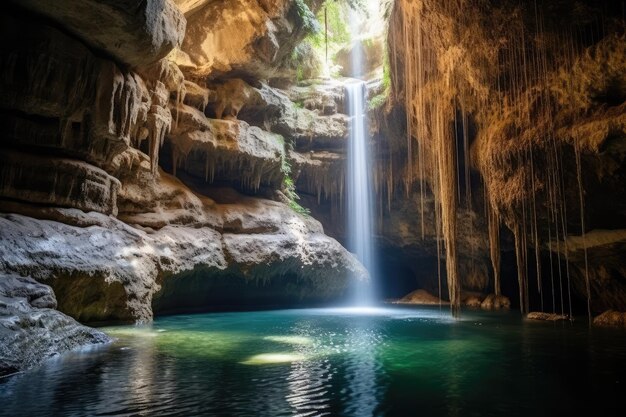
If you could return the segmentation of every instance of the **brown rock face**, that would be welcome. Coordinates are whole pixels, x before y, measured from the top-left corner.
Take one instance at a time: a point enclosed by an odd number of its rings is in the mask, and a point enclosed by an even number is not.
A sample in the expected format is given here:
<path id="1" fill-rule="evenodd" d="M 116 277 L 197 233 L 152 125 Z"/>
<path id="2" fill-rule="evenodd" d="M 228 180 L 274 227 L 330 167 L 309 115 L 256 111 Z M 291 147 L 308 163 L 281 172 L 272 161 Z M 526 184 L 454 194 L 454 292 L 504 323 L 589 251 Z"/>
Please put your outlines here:
<path id="1" fill-rule="evenodd" d="M 52 19 L 96 50 L 103 51 L 120 61 L 133 67 L 144 67 L 164 57 L 174 48 L 181 44 L 185 35 L 186 21 L 180 10 L 169 0 L 63 0 L 55 1 L 21 0 L 14 3 Z"/>
<path id="2" fill-rule="evenodd" d="M 626 327 L 626 313 L 610 310 L 605 312 L 594 318 L 593 323 L 595 326 L 610 327 Z"/>
<path id="3" fill-rule="evenodd" d="M 301 12 L 292 0 L 281 0 L 270 2 L 262 0 L 240 0 L 224 2 L 193 2 L 181 0 L 188 22 L 187 32 L 181 48 L 182 52 L 177 53 L 175 60 L 181 68 L 197 77 L 212 77 L 231 72 L 264 79 L 280 75 L 282 62 L 291 52 L 305 33 Z"/>

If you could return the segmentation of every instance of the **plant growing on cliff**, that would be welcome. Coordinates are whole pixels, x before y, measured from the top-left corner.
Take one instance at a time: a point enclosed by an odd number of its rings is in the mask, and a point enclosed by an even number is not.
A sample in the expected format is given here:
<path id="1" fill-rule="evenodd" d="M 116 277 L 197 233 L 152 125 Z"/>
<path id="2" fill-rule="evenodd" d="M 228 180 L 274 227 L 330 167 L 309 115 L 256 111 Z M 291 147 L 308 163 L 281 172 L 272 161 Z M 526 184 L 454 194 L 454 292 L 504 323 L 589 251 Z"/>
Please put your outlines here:
<path id="1" fill-rule="evenodd" d="M 389 97 L 391 89 L 391 84 L 390 69 L 389 58 L 387 52 L 383 56 L 383 74 L 382 81 L 383 91 L 379 94 L 376 95 L 369 100 L 368 105 L 370 110 L 381 108 L 387 101 Z"/>
<path id="2" fill-rule="evenodd" d="M 310 215 L 310 210 L 301 206 L 297 201 L 301 198 L 297 193 L 295 185 L 292 177 L 291 176 L 291 166 L 286 156 L 288 150 L 292 148 L 292 143 L 285 143 L 285 156 L 283 156 L 282 165 L 281 169 L 284 174 L 284 177 L 282 186 L 282 190 L 284 194 L 287 198 L 289 207 L 296 212 L 303 215 Z"/>
<path id="3" fill-rule="evenodd" d="M 306 208 L 301 206 L 298 201 L 301 197 L 297 194 L 295 185 L 290 175 L 286 175 L 283 182 L 284 192 L 286 196 L 289 200 L 289 207 L 296 212 L 303 215 L 310 215 L 310 210 Z"/>
<path id="4" fill-rule="evenodd" d="M 307 35 L 300 44 L 295 47 L 290 57 L 289 68 L 295 70 L 298 81 L 319 76 L 323 71 L 324 62 L 327 62 L 329 72 L 333 74 L 339 70 L 333 63 L 335 54 L 343 47 L 351 43 L 351 35 L 348 26 L 349 18 L 349 9 L 360 10 L 366 9 L 364 0 L 326 0 L 316 8 L 316 15 L 308 6 L 306 0 L 295 0 L 294 8 Z"/>

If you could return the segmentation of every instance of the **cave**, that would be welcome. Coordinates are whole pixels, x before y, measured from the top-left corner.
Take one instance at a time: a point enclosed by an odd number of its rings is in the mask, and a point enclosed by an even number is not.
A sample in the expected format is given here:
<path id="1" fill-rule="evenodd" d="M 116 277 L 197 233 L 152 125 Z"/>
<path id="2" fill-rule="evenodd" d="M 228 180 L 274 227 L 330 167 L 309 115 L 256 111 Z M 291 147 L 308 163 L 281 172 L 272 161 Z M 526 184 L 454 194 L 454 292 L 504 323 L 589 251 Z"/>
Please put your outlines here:
<path id="1" fill-rule="evenodd" d="M 615 0 L 5 0 L 0 13 L 0 287 L 0 416 L 412 416 L 575 416 L 584 409 L 603 416 L 621 416 L 626 372 L 626 1 Z"/>

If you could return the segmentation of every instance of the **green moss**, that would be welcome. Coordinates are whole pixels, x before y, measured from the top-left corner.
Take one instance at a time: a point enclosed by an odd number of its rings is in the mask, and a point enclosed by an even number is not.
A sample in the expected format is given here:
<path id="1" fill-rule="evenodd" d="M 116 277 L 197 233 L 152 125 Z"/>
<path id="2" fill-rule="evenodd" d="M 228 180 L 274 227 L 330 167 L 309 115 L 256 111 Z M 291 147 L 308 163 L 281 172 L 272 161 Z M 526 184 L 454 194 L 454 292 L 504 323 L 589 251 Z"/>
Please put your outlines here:
<path id="1" fill-rule="evenodd" d="M 320 24 L 315 15 L 311 10 L 304 0 L 295 0 L 294 3 L 295 10 L 301 21 L 301 27 L 308 33 L 314 34 L 320 32 L 321 28 Z"/>
<path id="2" fill-rule="evenodd" d="M 388 97 L 388 93 L 386 89 L 384 92 L 373 97 L 369 100 L 368 106 L 370 110 L 376 109 L 382 107 L 386 101 Z"/>
<path id="3" fill-rule="evenodd" d="M 384 89 L 388 92 L 391 87 L 391 72 L 389 58 L 389 54 L 387 50 L 385 50 L 383 54 L 383 75 L 382 82 Z"/>

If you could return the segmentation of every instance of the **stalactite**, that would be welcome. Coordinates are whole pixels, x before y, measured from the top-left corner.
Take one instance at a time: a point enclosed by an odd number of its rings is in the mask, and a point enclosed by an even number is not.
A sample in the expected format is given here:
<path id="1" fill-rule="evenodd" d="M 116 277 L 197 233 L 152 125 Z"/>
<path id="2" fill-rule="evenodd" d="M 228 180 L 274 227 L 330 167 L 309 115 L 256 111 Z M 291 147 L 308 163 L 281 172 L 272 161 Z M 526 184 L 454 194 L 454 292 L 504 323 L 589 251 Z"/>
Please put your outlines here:
<path id="1" fill-rule="evenodd" d="M 513 231 L 515 243 L 515 249 L 517 264 L 517 269 L 519 289 L 520 309 L 523 315 L 527 314 L 529 310 L 528 287 L 526 271 L 526 247 L 524 241 L 524 237 L 522 229 L 520 225 L 516 224 Z"/>
<path id="2" fill-rule="evenodd" d="M 546 16 L 553 13 L 548 2 L 535 1 L 529 9 L 525 3 L 470 0 L 442 2 L 432 0 L 399 0 L 394 7 L 390 37 L 393 48 L 392 73 L 397 75 L 392 90 L 395 98 L 405 103 L 408 153 L 402 180 L 408 193 L 414 180 L 419 179 L 420 215 L 424 214 L 424 195 L 427 183 L 435 198 L 435 222 L 440 222 L 449 280 L 452 285 L 449 295 L 452 302 L 458 279 L 455 272 L 456 244 L 455 219 L 460 205 L 472 209 L 472 181 L 470 167 L 478 167 L 489 195 L 490 253 L 494 234 L 492 213 L 499 213 L 502 222 L 516 234 L 518 269 L 524 292 L 522 309 L 527 310 L 529 303 L 527 278 L 532 268 L 536 275 L 537 295 L 543 310 L 549 302 L 543 282 L 541 261 L 544 248 L 549 251 L 552 309 L 565 312 L 567 302 L 571 313 L 571 262 L 568 245 L 568 208 L 566 198 L 573 176 L 567 171 L 564 150 L 573 144 L 577 153 L 578 139 L 568 137 L 561 127 L 576 122 L 582 114 L 572 68 L 576 61 L 585 57 L 588 26 L 598 22 L 593 15 L 586 21 L 573 19 L 556 26 Z M 492 18 L 503 24 L 487 27 L 484 22 Z M 579 182 L 579 201 L 583 205 L 582 178 Z M 534 251 L 534 266 L 529 261 L 529 245 Z M 593 35 L 600 39 L 607 35 L 604 28 Z M 469 150 L 476 143 L 477 152 Z"/>
<path id="3" fill-rule="evenodd" d="M 592 323 L 591 306 L 591 292 L 589 275 L 588 264 L 588 255 L 586 241 L 586 235 L 584 213 L 584 197 L 581 168 L 581 153 L 578 144 L 574 145 L 576 161 L 577 179 L 579 189 L 579 193 L 581 232 L 583 243 L 584 256 L 585 278 L 588 320 L 590 327 Z"/>
<path id="4" fill-rule="evenodd" d="M 500 251 L 500 220 L 498 215 L 492 207 L 487 203 L 488 217 L 488 231 L 490 250 L 490 255 L 494 276 L 494 292 L 497 296 L 501 294 L 501 281 L 500 270 L 501 266 Z"/>

